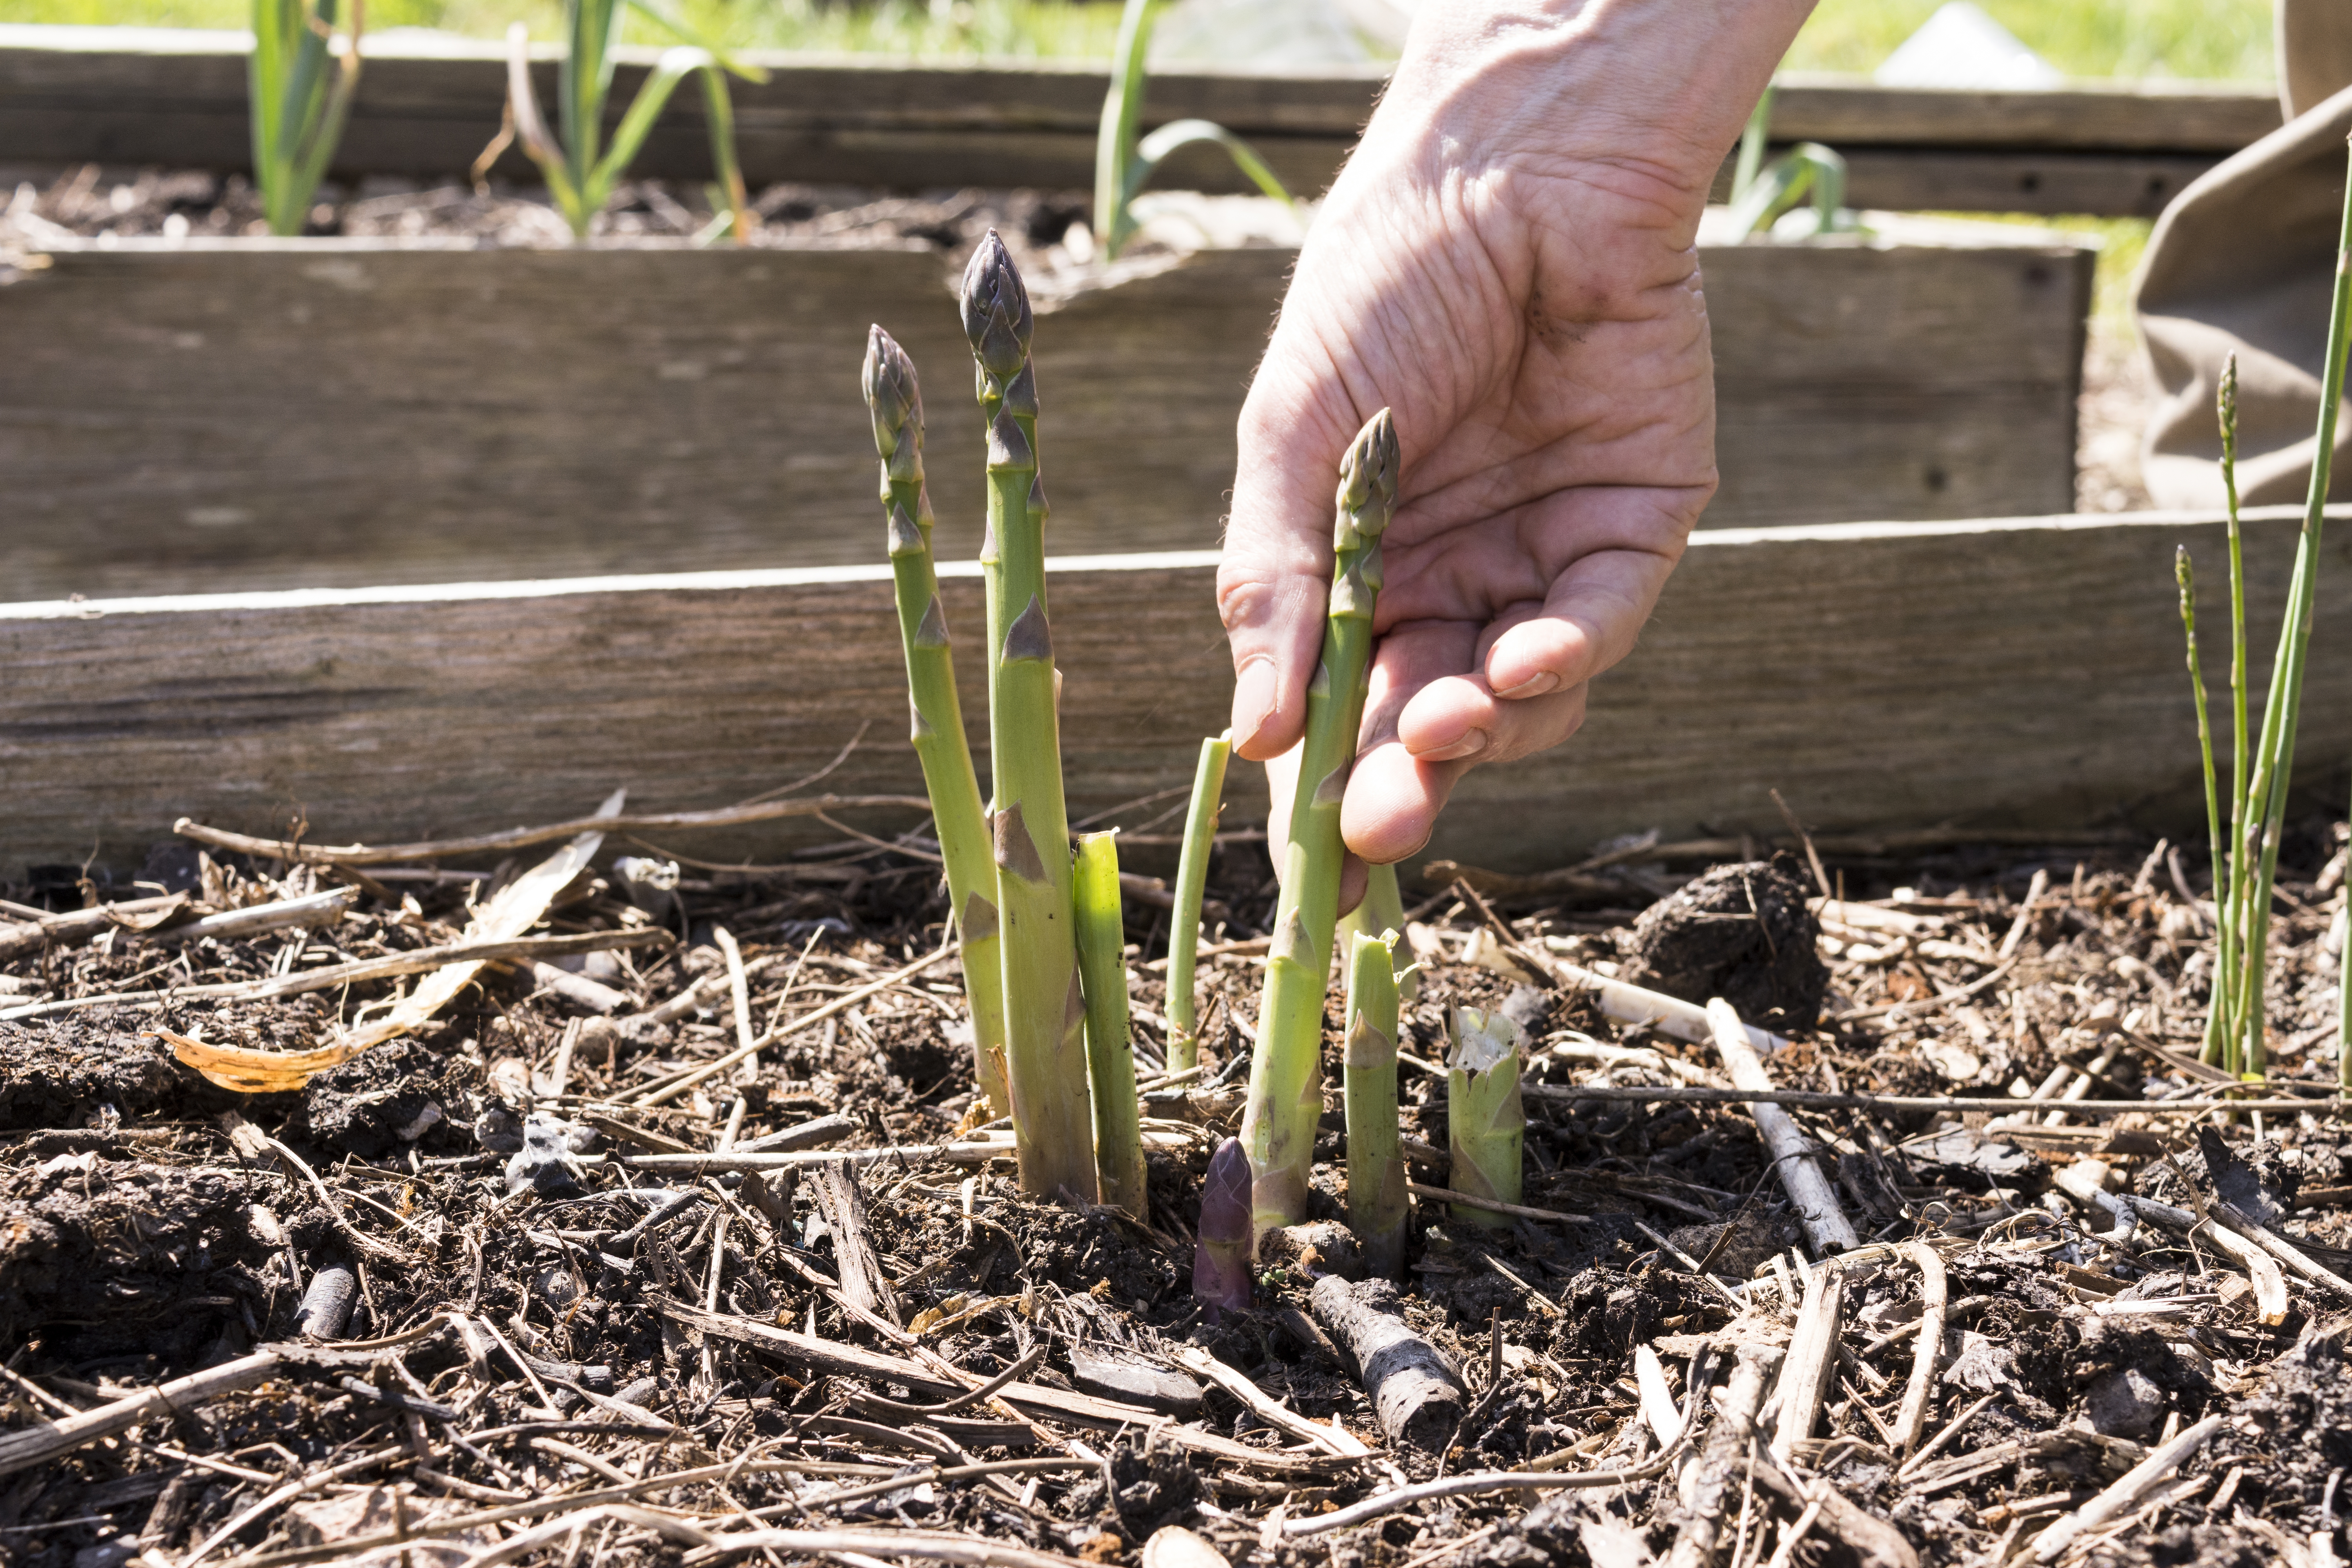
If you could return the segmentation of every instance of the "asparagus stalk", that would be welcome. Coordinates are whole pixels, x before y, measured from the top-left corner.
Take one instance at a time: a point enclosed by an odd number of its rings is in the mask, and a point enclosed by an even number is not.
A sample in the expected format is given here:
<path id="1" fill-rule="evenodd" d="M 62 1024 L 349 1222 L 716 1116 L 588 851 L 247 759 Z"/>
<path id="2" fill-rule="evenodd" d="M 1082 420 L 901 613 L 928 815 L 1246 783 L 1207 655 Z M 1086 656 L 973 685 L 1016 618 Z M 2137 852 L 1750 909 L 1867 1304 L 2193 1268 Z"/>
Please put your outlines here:
<path id="1" fill-rule="evenodd" d="M 1115 830 L 1079 835 L 1074 877 L 1075 917 L 1077 955 L 1085 998 L 1087 1049 L 1092 1089 L 1096 1163 L 1103 1202 L 1139 1219 L 1147 1215 L 1146 1169 L 1140 1139 L 1136 1071 L 1130 1040 L 1124 926 Z"/>
<path id="2" fill-rule="evenodd" d="M 1342 460 L 1337 500 L 1334 576 L 1320 664 L 1308 689 L 1306 732 L 1289 821 L 1279 840 L 1283 876 L 1242 1134 L 1253 1168 L 1255 1219 L 1260 1231 L 1296 1223 L 1304 1216 L 1315 1132 L 1321 1108 L 1321 1039 L 1343 854 L 1339 809 L 1359 736 L 1376 595 L 1381 578 L 1380 541 L 1395 502 L 1399 460 L 1392 418 L 1385 408 L 1360 432 Z"/>
<path id="3" fill-rule="evenodd" d="M 1453 1046 L 1448 1064 L 1448 1122 L 1452 1187 L 1458 1192 L 1512 1204 L 1520 1202 L 1524 1115 L 1520 1086 L 1524 1036 L 1517 1024 L 1503 1015 L 1457 1005 L 1448 1012 Z M 1453 1219 L 1488 1227 L 1507 1227 L 1511 1220 L 1499 1213 L 1454 1205 L 1449 1211 Z"/>
<path id="4" fill-rule="evenodd" d="M 1000 237 L 992 229 L 972 258 L 963 279 L 961 317 L 977 362 L 977 391 L 988 429 L 987 542 L 983 549 L 989 614 L 994 854 L 998 876 L 1008 1076 L 1021 1183 L 1027 1193 L 1097 1200 L 1090 1106 L 1076 1087 L 1086 1082 L 1085 1010 L 1076 965 L 1072 899 L 1072 868 L 1059 749 L 1057 696 L 1043 561 L 1044 502 L 1035 448 L 1038 404 L 1029 351 L 1034 319 L 1026 290 Z"/>
<path id="5" fill-rule="evenodd" d="M 1339 924 L 1342 942 L 1360 935 L 1375 938 L 1393 933 L 1401 936 L 1406 921 L 1395 865 L 1368 865 L 1368 885 L 1362 900 Z M 1391 942 L 1392 972 L 1402 1000 L 1418 1000 L 1419 968 Z"/>
<path id="6" fill-rule="evenodd" d="M 2238 848 L 2243 830 L 2250 761 L 2248 705 L 2249 687 L 2242 531 L 2235 474 L 2237 365 L 2234 353 L 2228 355 L 2216 397 L 2222 447 L 2221 473 L 2226 493 L 2232 632 L 2231 679 L 2233 759 L 2228 858 L 2213 865 L 2211 876 L 2217 922 L 2215 1005 L 2209 1014 L 2207 1060 L 2212 1060 L 2237 1015 L 2243 928 L 2239 910 L 2247 860 Z"/>
<path id="7" fill-rule="evenodd" d="M 1393 936 L 1386 941 L 1359 933 L 1351 942 L 1343 1083 L 1347 1134 L 1349 1219 L 1370 1274 L 1394 1279 L 1402 1268 L 1408 1215 L 1407 1177 L 1401 1152 L 1397 1086 L 1399 993 L 1393 968 Z"/>
<path id="8" fill-rule="evenodd" d="M 862 381 L 881 461 L 881 497 L 888 520 L 888 542 L 912 710 L 912 742 L 922 768 L 937 829 L 956 924 L 963 942 L 962 963 L 974 1036 L 976 1079 L 994 1118 L 1011 1113 L 1004 1075 L 1004 1026 L 995 875 L 988 828 L 955 685 L 952 656 L 930 547 L 931 520 L 922 462 L 924 423 L 919 384 L 909 357 L 878 325 L 871 327 Z"/>
<path id="9" fill-rule="evenodd" d="M 1193 1285 L 1194 1297 L 1205 1304 L 1207 1321 L 1216 1323 L 1224 1310 L 1246 1309 L 1251 1304 L 1253 1237 L 1251 1167 L 1240 1139 L 1227 1138 L 1216 1149 L 1206 1171 L 1197 1232 Z"/>
<path id="10" fill-rule="evenodd" d="M 1171 1072 L 1187 1071 L 1200 1065 L 1195 973 L 1202 906 L 1231 746 L 1231 730 L 1202 742 L 1189 809 L 1175 889 L 1169 942 L 1166 1010 L 1169 1025 L 1166 1066 Z"/>
<path id="11" fill-rule="evenodd" d="M 2187 666 L 2191 679 L 2201 760 L 2201 775 L 2205 793 L 2213 876 L 2217 889 L 2216 907 L 2220 908 L 2219 888 L 2227 864 L 2219 802 L 2219 790 L 2209 714 L 2206 685 L 2202 676 L 2196 626 L 2196 599 L 2192 563 L 2186 545 L 2176 550 L 2176 573 L 2186 647 Z M 2217 995 L 2222 982 L 2217 968 L 2215 984 Z M 2214 1036 L 2209 1026 L 2209 1039 Z"/>
<path id="12" fill-rule="evenodd" d="M 2223 1060 L 2249 1079 L 2260 1077 L 2266 1068 L 2264 986 L 2272 892 L 2294 752 L 2315 601 L 2316 574 L 2352 333 L 2352 184 L 2347 186 L 2339 235 L 2339 265 L 2336 273 L 2306 508 L 2258 741 L 2252 755 L 2242 831 L 2234 847 L 2237 931 L 2236 994 L 2233 1007 L 2223 989 L 2216 988 L 2215 1005 L 2231 1006 L 2223 1045 Z"/>

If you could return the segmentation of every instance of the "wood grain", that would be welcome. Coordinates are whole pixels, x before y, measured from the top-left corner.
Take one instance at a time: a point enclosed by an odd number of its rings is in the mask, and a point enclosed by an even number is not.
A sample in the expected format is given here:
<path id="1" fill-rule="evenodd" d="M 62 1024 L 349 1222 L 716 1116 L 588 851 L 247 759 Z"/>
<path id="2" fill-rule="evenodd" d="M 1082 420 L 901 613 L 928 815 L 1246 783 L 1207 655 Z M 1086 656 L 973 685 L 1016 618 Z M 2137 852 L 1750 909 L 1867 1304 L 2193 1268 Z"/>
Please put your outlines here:
<path id="1" fill-rule="evenodd" d="M 396 242 L 310 240 L 178 247 L 157 241 L 58 254 L 51 268 L 0 290 L 0 471 L 9 478 L 9 527 L 0 533 L 0 578 L 11 598 L 594 575 L 601 573 L 867 563 L 882 547 L 868 419 L 856 389 L 866 323 L 879 321 L 905 343 L 927 382 L 930 475 L 942 558 L 971 557 L 979 547 L 981 434 L 945 258 L 932 252 L 651 248 L 471 252 L 400 247 Z M 1719 375 L 1718 459 L 1725 481 L 1707 524 L 2042 513 L 2071 507 L 2079 336 L 2089 297 L 2090 253 L 2021 243 L 1985 249 L 1727 247 L 1702 256 Z M 1213 546 L 1235 464 L 1234 426 L 1293 257 L 1269 248 L 1128 268 L 1109 285 L 1036 286 L 1045 473 L 1055 550 L 1072 554 Z"/>
<path id="2" fill-rule="evenodd" d="M 1883 207 L 2142 214 L 2150 170 L 2172 179 L 2245 146 L 2280 123 L 2269 91 L 2218 83 L 2079 84 L 2049 93 L 1887 89 L 1854 79 L 1790 76 L 1776 99 L 1775 137 L 1828 142 L 1848 153 L 1902 153 L 1856 168 L 1856 199 Z M 905 64 L 889 60 L 774 55 L 768 84 L 733 84 L 743 167 L 749 179 L 870 183 L 910 190 L 968 184 L 1077 188 L 1091 184 L 1094 130 L 1108 81 L 1086 62 Z M 241 172 L 248 162 L 244 62 L 228 35 L 110 29 L 0 27 L 0 162 L 164 163 Z M 499 46 L 483 41 L 436 41 L 429 53 L 388 38 L 375 41 L 338 162 L 339 174 L 446 175 L 467 166 L 498 130 L 504 87 Z M 1368 117 L 1384 77 L 1378 67 L 1302 76 L 1175 71 L 1152 78 L 1143 117 L 1147 127 L 1186 116 L 1213 119 L 1251 138 L 1294 189 L 1324 189 Z M 702 179 L 709 168 L 698 94 L 677 95 L 636 165 L 643 175 Z M 1223 155 L 1202 147 L 1176 154 L 1164 183 L 1211 190 L 1248 189 Z M 632 99 L 654 50 L 634 51 L 616 75 L 614 116 Z M 2034 174 L 2001 153 L 2074 153 Z M 501 170 L 528 178 L 529 165 L 510 153 Z"/>
<path id="3" fill-rule="evenodd" d="M 868 721 L 876 730 L 824 786 L 848 795 L 917 788 L 886 572 L 861 570 L 654 578 L 602 585 L 552 583 L 0 606 L 0 867 L 82 861 L 134 868 L 180 814 L 238 831 L 275 832 L 299 808 L 319 840 L 423 837 L 576 816 L 619 784 L 646 810 L 718 806 L 766 792 L 820 767 Z M 2222 527 L 2210 516 L 2151 515 L 1717 531 L 1697 535 L 1634 654 L 1595 685 L 1585 731 L 1560 751 L 1469 775 L 1428 853 L 1510 870 L 1567 865 L 1612 835 L 1658 827 L 1670 838 L 1779 830 L 1774 785 L 1819 829 L 1864 831 L 1958 825 L 2202 831 L 2192 715 L 2181 664 L 2171 552 L 2186 542 L 2210 576 L 2223 562 Z M 1051 582 L 1074 817 L 1189 781 L 1200 737 L 1224 725 L 1232 684 L 1204 554 L 1061 562 Z M 2352 624 L 2352 533 L 2339 519 L 2326 536 L 2298 776 L 2336 810 L 2352 737 L 2352 662 L 2330 654 Z M 2264 509 L 2247 526 L 2257 666 L 2272 644 L 2297 526 L 2287 509 Z M 781 823 L 664 844 L 698 858 L 774 861 L 823 826 Z M 977 579 L 954 563 L 944 590 L 952 627 L 969 645 L 982 619 Z M 1235 825 L 1265 809 L 1260 771 L 1236 767 L 1229 788 Z"/>

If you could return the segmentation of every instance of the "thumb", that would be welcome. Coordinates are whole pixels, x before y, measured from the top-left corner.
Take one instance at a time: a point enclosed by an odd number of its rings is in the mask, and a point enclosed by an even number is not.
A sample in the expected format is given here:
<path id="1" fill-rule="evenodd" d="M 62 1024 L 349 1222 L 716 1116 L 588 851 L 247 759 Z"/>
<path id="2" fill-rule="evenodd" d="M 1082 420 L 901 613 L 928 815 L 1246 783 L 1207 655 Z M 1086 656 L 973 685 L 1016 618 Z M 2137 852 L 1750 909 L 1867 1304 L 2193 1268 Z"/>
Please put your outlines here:
<path id="1" fill-rule="evenodd" d="M 1318 664 L 1330 588 L 1333 496 L 1341 458 L 1360 423 L 1332 417 L 1313 385 L 1288 354 L 1280 331 L 1242 411 L 1234 510 L 1229 521 L 1217 580 L 1218 605 L 1233 653 L 1236 680 L 1231 724 L 1238 754 L 1265 762 L 1303 737 L 1307 691 Z"/>

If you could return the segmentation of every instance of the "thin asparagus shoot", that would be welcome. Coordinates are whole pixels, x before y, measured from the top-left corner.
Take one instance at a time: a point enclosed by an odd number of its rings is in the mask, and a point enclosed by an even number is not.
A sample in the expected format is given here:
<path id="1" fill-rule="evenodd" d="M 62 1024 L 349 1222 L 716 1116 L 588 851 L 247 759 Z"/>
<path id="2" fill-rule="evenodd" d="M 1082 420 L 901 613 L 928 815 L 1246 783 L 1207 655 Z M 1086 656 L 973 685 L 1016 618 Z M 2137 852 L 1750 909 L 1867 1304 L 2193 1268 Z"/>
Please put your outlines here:
<path id="1" fill-rule="evenodd" d="M 1077 956 L 1085 999 L 1087 1047 L 1092 1091 L 1096 1163 L 1102 1202 L 1139 1219 L 1147 1215 L 1146 1168 L 1140 1139 L 1136 1069 L 1130 1040 L 1124 921 L 1115 830 L 1079 835 L 1074 877 L 1074 899 Z"/>
<path id="2" fill-rule="evenodd" d="M 1202 742 L 1186 822 L 1171 917 L 1165 1005 L 1169 1024 L 1166 1065 L 1171 1072 L 1187 1071 L 1199 1066 L 1199 1032 L 1195 976 L 1202 907 L 1231 747 L 1231 730 Z"/>
<path id="3" fill-rule="evenodd" d="M 1449 1010 L 1449 1031 L 1454 1038 L 1448 1063 L 1448 1128 L 1452 1185 L 1454 1191 L 1511 1204 L 1519 1203 L 1522 1188 L 1521 1161 L 1525 1121 L 1520 1084 L 1525 1036 L 1517 1024 L 1501 1014 L 1456 1005 Z M 1448 1211 L 1454 1220 L 1486 1227 L 1508 1227 L 1510 1218 L 1496 1212 L 1454 1205 Z"/>
<path id="4" fill-rule="evenodd" d="M 1381 1278 L 1396 1279 L 1402 1268 L 1409 1210 L 1405 1167 L 1401 1149 L 1397 1086 L 1399 992 L 1393 967 L 1393 930 L 1386 940 L 1356 933 L 1351 943 L 1343 1076 L 1349 1227 L 1356 1236 L 1368 1272 Z"/>
<path id="5" fill-rule="evenodd" d="M 1240 1139 L 1227 1137 L 1213 1152 L 1205 1177 L 1196 1237 L 1192 1294 L 1205 1305 L 1207 1321 L 1216 1324 L 1225 1310 L 1245 1310 L 1251 1303 L 1254 1238 L 1252 1225 L 1252 1184 L 1249 1162 Z"/>
<path id="6" fill-rule="evenodd" d="M 912 712 L 912 739 L 932 807 L 956 926 L 963 942 L 962 960 L 974 1036 L 976 1078 L 993 1118 L 1011 1114 L 1005 1079 L 1003 983 L 992 850 L 955 682 L 952 654 L 931 551 L 931 516 L 922 463 L 924 416 L 915 367 L 901 347 L 878 325 L 871 328 L 862 382 L 881 462 L 881 498 L 888 521 L 888 542 Z"/>
<path id="7" fill-rule="evenodd" d="M 1366 424 L 1342 459 L 1337 500 L 1334 575 L 1320 663 L 1310 685 L 1298 780 L 1287 824 L 1273 841 L 1282 858 L 1283 875 L 1242 1131 L 1253 1171 L 1255 1220 L 1260 1231 L 1294 1224 L 1304 1218 L 1315 1131 L 1321 1108 L 1323 1013 L 1333 954 L 1343 848 L 1340 827 L 1341 801 L 1358 743 L 1376 595 L 1381 580 L 1381 539 L 1395 503 L 1399 461 L 1393 419 L 1385 408 Z"/>
<path id="8" fill-rule="evenodd" d="M 2352 182 L 2347 180 L 2307 500 L 2284 617 L 2273 662 L 2260 731 L 2249 767 L 2243 824 L 2232 851 L 2242 863 L 2233 869 L 2237 933 L 2235 984 L 2216 984 L 2213 1005 L 2224 1010 L 2223 1063 L 2250 1080 L 2266 1070 L 2265 982 L 2271 901 L 2293 764 L 2315 603 L 2316 574 L 2344 388 L 2347 348 L 2352 346 Z"/>
<path id="9" fill-rule="evenodd" d="M 2222 448 L 2221 471 L 2226 497 L 2232 636 L 2230 676 L 2232 731 L 2232 775 L 2227 860 L 2216 862 L 2210 871 L 2217 915 L 2216 994 L 2228 984 L 2228 995 L 2209 1015 L 2207 1060 L 2213 1059 L 2222 1032 L 2210 1026 L 2235 1018 L 2239 1001 L 2237 985 L 2243 927 L 2237 912 L 2247 865 L 2237 849 L 2243 829 L 2249 768 L 2249 681 L 2242 541 L 2235 469 L 2238 371 L 2234 352 L 2227 356 L 2216 398 Z"/>
<path id="10" fill-rule="evenodd" d="M 2176 550 L 2176 574 L 2186 647 L 2186 658 L 2194 696 L 2212 865 L 2217 882 L 2227 862 L 2222 836 L 2219 792 L 2208 706 L 2207 690 L 2201 669 L 2196 626 L 2196 600 L 2193 570 L 2189 549 L 2183 544 Z"/>
<path id="11" fill-rule="evenodd" d="M 1008 1077 L 1021 1184 L 1032 1194 L 1097 1198 L 1090 1101 L 1076 1087 L 1089 1081 L 1073 921 L 1072 863 L 1059 748 L 1056 677 L 1047 611 L 1043 545 L 1044 498 L 1037 482 L 1036 430 L 1038 405 L 1030 352 L 1034 316 L 1024 286 L 1000 237 L 992 229 L 973 256 L 962 280 L 961 318 L 977 362 L 977 390 L 987 428 L 987 538 L 982 555 L 988 589 L 994 854 L 998 877 Z"/>

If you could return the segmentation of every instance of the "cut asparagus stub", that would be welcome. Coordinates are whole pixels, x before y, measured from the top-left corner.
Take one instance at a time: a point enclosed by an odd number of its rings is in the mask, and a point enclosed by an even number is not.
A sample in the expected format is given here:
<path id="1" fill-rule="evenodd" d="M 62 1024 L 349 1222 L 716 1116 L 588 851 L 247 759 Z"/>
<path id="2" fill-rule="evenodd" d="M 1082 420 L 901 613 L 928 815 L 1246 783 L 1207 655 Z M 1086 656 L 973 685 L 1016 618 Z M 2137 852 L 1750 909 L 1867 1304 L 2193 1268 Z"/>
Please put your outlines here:
<path id="1" fill-rule="evenodd" d="M 889 550 L 912 710 L 912 743 L 922 769 L 941 848 L 944 869 L 963 945 L 962 960 L 973 1026 L 976 1079 L 993 1118 L 1013 1110 L 1004 1073 L 1005 1034 L 995 871 L 990 834 L 961 710 L 947 625 L 938 595 L 922 458 L 924 419 L 915 367 L 901 347 L 878 325 L 871 328 L 862 382 L 881 462 L 880 499 L 886 510 Z"/>
<path id="2" fill-rule="evenodd" d="M 1187 1071 L 1198 1067 L 1198 1021 L 1195 985 L 1197 947 L 1203 896 L 1231 746 L 1231 731 L 1202 742 L 1187 818 L 1170 927 L 1166 1008 L 1169 1024 L 1166 1065 L 1171 1073 Z"/>
<path id="3" fill-rule="evenodd" d="M 1391 942 L 1357 934 L 1351 942 L 1344 1070 L 1349 1218 L 1370 1273 L 1393 1279 L 1402 1268 L 1409 1214 L 1406 1172 L 1401 1151 L 1397 1088 L 1399 996 L 1394 976 Z"/>
<path id="4" fill-rule="evenodd" d="M 1213 1152 L 1205 1175 L 1198 1227 L 1192 1293 L 1205 1305 L 1207 1321 L 1216 1323 L 1223 1311 L 1246 1309 L 1251 1303 L 1253 1244 L 1251 1167 L 1241 1140 L 1228 1137 Z"/>
<path id="5" fill-rule="evenodd" d="M 1085 1017 L 1074 934 L 1072 867 L 1060 757 L 1055 669 L 1043 556 L 1043 509 L 1030 503 L 1037 489 L 1036 392 L 1029 352 L 1034 319 L 1025 289 L 1000 237 L 992 230 L 965 271 L 961 311 L 978 366 L 977 391 L 988 429 L 986 584 L 988 603 L 991 713 L 995 793 L 993 820 L 1008 1077 L 1021 1183 L 1029 1194 L 1097 1201 L 1092 1098 L 1076 1087 L 1088 1082 Z"/>
<path id="6" fill-rule="evenodd" d="M 1087 1047 L 1092 1090 L 1096 1161 L 1102 1202 L 1139 1219 L 1148 1214 L 1145 1160 L 1140 1141 L 1136 1069 L 1130 1041 L 1125 936 L 1115 831 L 1083 834 L 1078 838 L 1074 889 L 1077 954 L 1086 1007 Z"/>
<path id="7" fill-rule="evenodd" d="M 1514 1205 L 1520 1203 L 1524 1116 L 1520 1082 L 1526 1042 L 1520 1026 L 1500 1014 L 1457 1005 L 1448 1011 L 1452 1047 L 1448 1064 L 1448 1121 L 1452 1186 L 1457 1192 Z M 1454 1220 L 1488 1227 L 1507 1227 L 1512 1223 L 1507 1215 L 1454 1205 L 1448 1212 Z"/>
<path id="8" fill-rule="evenodd" d="M 1355 910 L 1343 918 L 1339 928 L 1341 957 L 1347 956 L 1346 940 L 1360 934 L 1374 938 L 1393 934 L 1402 939 L 1404 931 L 1405 916 L 1397 869 L 1393 864 L 1373 864 L 1367 867 L 1368 879 L 1365 895 Z M 1391 944 L 1394 975 L 1402 999 L 1409 1002 L 1419 998 L 1419 971 L 1409 955 L 1410 949 L 1400 942 Z"/>
<path id="9" fill-rule="evenodd" d="M 1380 541 L 1395 504 L 1399 459 L 1392 417 L 1383 409 L 1361 431 L 1342 459 L 1337 500 L 1336 558 L 1320 664 L 1310 684 L 1299 774 L 1288 821 L 1276 837 L 1282 881 L 1242 1133 L 1254 1171 L 1256 1225 L 1262 1231 L 1293 1224 L 1304 1217 L 1315 1131 L 1320 1112 L 1321 1042 L 1343 858 L 1339 807 L 1359 740 L 1376 595 L 1381 577 Z"/>

